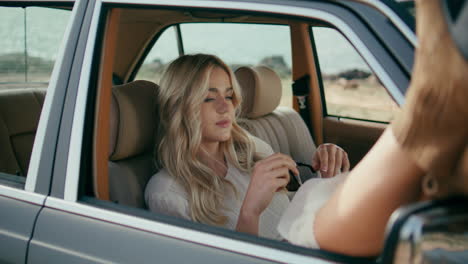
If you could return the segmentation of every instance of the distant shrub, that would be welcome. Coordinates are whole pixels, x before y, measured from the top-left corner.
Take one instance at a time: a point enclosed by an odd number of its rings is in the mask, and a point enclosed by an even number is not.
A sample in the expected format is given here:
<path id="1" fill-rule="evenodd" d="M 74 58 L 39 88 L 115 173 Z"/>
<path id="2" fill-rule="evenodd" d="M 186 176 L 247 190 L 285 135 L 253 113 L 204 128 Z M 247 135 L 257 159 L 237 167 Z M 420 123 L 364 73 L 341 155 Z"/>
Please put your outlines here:
<path id="1" fill-rule="evenodd" d="M 26 61 L 27 63 L 27 67 L 28 73 L 49 73 L 53 70 L 54 61 L 32 56 L 28 56 L 27 61 L 25 59 L 25 53 L 9 53 L 7 54 L 0 55 L 0 73 L 4 74 L 13 73 L 25 73 L 26 69 Z"/>
<path id="2" fill-rule="evenodd" d="M 266 66 L 272 69 L 282 78 L 290 78 L 291 76 L 291 70 L 287 65 L 283 57 L 284 56 L 276 55 L 273 56 L 269 56 L 262 59 L 258 64 Z"/>
<path id="3" fill-rule="evenodd" d="M 342 78 L 346 80 L 363 79 L 367 79 L 372 74 L 369 72 L 357 69 L 350 69 L 352 70 L 347 70 L 339 73 L 337 74 L 323 74 L 323 79 L 328 80 L 337 80 Z"/>

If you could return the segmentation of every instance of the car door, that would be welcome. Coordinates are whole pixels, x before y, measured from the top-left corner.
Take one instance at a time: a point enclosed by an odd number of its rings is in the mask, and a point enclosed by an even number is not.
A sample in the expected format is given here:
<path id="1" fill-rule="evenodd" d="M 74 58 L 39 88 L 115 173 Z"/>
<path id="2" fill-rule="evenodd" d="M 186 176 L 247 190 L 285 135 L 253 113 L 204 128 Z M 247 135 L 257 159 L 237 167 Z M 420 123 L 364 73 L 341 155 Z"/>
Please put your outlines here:
<path id="1" fill-rule="evenodd" d="M 28 245 L 33 233 L 35 222 L 49 191 L 56 141 L 58 123 L 53 121 L 58 117 L 61 110 L 60 92 L 47 88 L 49 82 L 53 82 L 52 69 L 56 61 L 57 51 L 63 37 L 73 4 L 73 2 L 63 2 L 59 6 L 54 4 L 44 5 L 38 2 L 10 2 L 0 1 L 0 34 L 1 38 L 0 65 L 0 207 L 2 214 L 0 221 L 0 263 L 23 263 L 27 261 Z M 44 16 L 56 16 L 65 23 L 51 26 L 44 20 Z M 44 42 L 50 44 L 45 47 Z"/>
<path id="2" fill-rule="evenodd" d="M 257 15 L 287 17 L 293 20 L 319 19 L 335 25 L 353 38 L 356 43 L 362 44 L 361 35 L 355 32 L 366 29 L 350 11 L 334 3 L 308 2 L 294 2 L 294 6 L 288 1 L 247 2 L 243 1 L 111 1 L 90 0 L 76 2 L 68 43 L 64 50 L 62 60 L 67 61 L 70 68 L 57 75 L 68 81 L 55 84 L 66 88 L 60 119 L 60 132 L 57 139 L 50 194 L 38 216 L 28 253 L 28 262 L 53 263 L 111 262 L 142 263 L 154 262 L 183 263 L 219 262 L 228 263 L 326 263 L 335 262 L 358 263 L 375 263 L 375 258 L 358 258 L 315 249 L 307 249 L 282 242 L 270 240 L 155 213 L 143 209 L 115 203 L 108 199 L 108 174 L 106 170 L 108 159 L 106 151 L 109 134 L 104 124 L 108 123 L 113 74 L 120 71 L 112 67 L 116 56 L 141 56 L 144 52 L 140 49 L 134 55 L 129 47 L 123 54 L 116 54 L 116 34 L 124 28 L 117 26 L 135 22 L 139 25 L 139 30 L 146 30 L 144 20 L 156 15 L 169 16 L 174 12 L 190 17 L 190 11 L 204 11 L 196 14 L 204 18 L 212 12 L 243 12 Z M 124 19 L 119 23 L 121 12 L 129 8 L 133 17 L 140 18 L 136 21 L 129 22 Z M 130 68 L 138 63 L 136 58 L 124 67 Z M 383 71 L 380 76 L 385 80 L 391 77 Z M 170 26 L 154 23 L 153 28 Z M 152 39 L 144 39 L 141 44 L 149 43 Z M 359 23 L 358 29 L 353 29 L 353 23 Z M 363 51 L 370 52 L 364 46 L 360 47 Z M 376 59 L 371 53 L 367 58 Z M 340 14 L 348 17 L 340 18 Z"/>

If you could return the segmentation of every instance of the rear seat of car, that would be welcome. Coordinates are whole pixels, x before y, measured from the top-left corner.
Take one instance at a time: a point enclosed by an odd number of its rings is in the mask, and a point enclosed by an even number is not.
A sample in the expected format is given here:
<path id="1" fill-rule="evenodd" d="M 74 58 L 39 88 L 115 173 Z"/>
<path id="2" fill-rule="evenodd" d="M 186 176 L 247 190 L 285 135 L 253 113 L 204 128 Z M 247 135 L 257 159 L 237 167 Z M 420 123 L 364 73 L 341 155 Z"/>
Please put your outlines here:
<path id="1" fill-rule="evenodd" d="M 294 109 L 287 107 L 278 107 L 282 94 L 282 87 L 281 80 L 277 74 L 269 68 L 264 66 L 258 66 L 256 67 L 241 67 L 236 70 L 235 74 L 242 90 L 243 103 L 239 123 L 243 127 L 251 133 L 270 144 L 275 152 L 280 152 L 289 155 L 296 161 L 308 164 L 311 164 L 311 158 L 316 148 L 308 129 L 301 117 Z"/>
<path id="2" fill-rule="evenodd" d="M 26 177 L 35 136 L 46 92 L 46 88 L 25 88 L 23 89 L 6 89 L 0 90 L 0 172 L 22 176 Z"/>

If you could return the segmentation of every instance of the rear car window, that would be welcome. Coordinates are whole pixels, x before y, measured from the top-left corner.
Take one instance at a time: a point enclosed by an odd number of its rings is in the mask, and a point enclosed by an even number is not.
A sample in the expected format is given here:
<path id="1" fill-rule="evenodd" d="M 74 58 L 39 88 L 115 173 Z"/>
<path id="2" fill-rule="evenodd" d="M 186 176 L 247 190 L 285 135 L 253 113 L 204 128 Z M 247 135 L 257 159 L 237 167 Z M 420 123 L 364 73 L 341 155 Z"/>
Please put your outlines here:
<path id="1" fill-rule="evenodd" d="M 57 59 L 58 52 L 71 12 L 70 10 L 44 7 L 0 7 L 0 146 L 1 151 L 0 158 L 0 183 L 12 187 L 23 188 L 28 171 L 33 145 L 35 140 L 36 132 L 46 95 L 46 91 L 54 65 Z"/>
<path id="2" fill-rule="evenodd" d="M 0 7 L 0 89 L 32 87 L 47 87 L 60 44 L 71 12 L 68 10 L 38 7 Z"/>

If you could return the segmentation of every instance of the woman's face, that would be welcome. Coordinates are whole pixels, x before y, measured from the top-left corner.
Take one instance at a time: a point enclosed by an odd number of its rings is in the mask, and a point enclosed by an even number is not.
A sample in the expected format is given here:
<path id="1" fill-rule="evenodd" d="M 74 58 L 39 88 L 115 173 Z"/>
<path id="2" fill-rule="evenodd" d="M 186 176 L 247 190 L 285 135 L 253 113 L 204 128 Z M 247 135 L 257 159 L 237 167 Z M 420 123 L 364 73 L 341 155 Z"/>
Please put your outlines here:
<path id="1" fill-rule="evenodd" d="M 214 143 L 228 140 L 231 136 L 232 123 L 235 117 L 234 113 L 233 96 L 233 88 L 228 73 L 223 69 L 219 67 L 214 67 L 211 73 L 208 89 L 209 87 L 208 93 L 202 104 L 201 109 L 202 141 L 204 143 Z"/>

